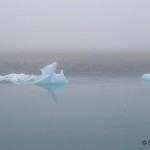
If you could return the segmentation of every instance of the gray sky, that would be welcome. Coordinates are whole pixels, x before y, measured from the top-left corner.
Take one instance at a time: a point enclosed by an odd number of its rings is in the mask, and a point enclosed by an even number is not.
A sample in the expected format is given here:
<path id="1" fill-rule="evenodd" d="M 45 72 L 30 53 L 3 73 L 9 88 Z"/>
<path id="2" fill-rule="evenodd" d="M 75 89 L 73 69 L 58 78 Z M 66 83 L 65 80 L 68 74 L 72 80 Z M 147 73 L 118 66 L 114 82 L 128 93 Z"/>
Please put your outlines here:
<path id="1" fill-rule="evenodd" d="M 65 51 L 63 50 L 72 51 L 79 51 L 83 50 L 96 51 L 127 51 L 125 50 L 143 51 L 145 50 L 150 51 L 150 0 L 0 0 L 0 51 L 56 51 Z"/>

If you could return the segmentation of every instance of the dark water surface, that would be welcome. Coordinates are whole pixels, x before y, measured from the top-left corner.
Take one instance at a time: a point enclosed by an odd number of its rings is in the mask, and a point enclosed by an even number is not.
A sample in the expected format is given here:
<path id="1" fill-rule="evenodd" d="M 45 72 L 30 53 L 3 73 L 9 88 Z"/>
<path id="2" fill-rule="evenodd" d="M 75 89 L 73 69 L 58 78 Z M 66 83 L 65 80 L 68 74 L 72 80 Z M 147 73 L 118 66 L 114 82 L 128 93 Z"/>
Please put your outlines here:
<path id="1" fill-rule="evenodd" d="M 95 76 L 102 77 L 123 76 L 132 77 L 136 76 L 140 77 L 141 76 L 145 73 L 149 73 L 150 71 L 150 53 L 114 53 L 110 54 L 104 53 L 73 53 L 51 54 L 52 53 L 44 54 L 35 53 L 27 54 L 1 54 L 0 52 L 0 75 L 3 75 L 13 73 L 37 74 L 41 74 L 39 69 L 51 63 L 56 62 L 58 63 L 58 67 L 57 71 L 59 72 L 62 68 L 67 76 L 91 76 L 91 77 Z"/>

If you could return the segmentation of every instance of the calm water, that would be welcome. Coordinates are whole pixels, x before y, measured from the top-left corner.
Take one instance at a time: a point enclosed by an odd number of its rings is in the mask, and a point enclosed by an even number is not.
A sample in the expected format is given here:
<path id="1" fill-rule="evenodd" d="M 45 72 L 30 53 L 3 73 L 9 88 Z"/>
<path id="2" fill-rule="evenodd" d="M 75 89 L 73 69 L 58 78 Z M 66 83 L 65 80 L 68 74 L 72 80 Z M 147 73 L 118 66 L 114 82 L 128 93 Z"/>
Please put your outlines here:
<path id="1" fill-rule="evenodd" d="M 145 83 L 137 77 L 128 78 L 130 77 L 103 78 L 95 77 L 69 77 L 70 83 L 65 86 L 41 87 L 29 85 L 0 84 L 0 149 L 3 150 L 118 150 L 139 150 L 150 149 L 150 146 L 146 145 L 142 145 L 142 140 L 150 140 L 150 83 Z"/>
<path id="2" fill-rule="evenodd" d="M 40 74 L 39 69 L 55 61 L 58 62 L 58 71 L 63 68 L 67 78 L 70 82 L 69 84 L 62 86 L 45 86 L 23 85 L 17 85 L 5 83 L 0 83 L 0 150 L 150 150 L 150 144 L 142 145 L 143 140 L 150 141 L 150 83 L 142 81 L 140 78 L 142 74 L 150 72 L 150 54 L 136 54 L 100 55 L 75 55 L 66 55 L 68 54 L 55 57 L 55 55 L 47 55 L 43 56 L 39 55 L 14 55 L 12 60 L 12 55 L 0 55 L 0 74 L 3 75 L 11 73 Z"/>

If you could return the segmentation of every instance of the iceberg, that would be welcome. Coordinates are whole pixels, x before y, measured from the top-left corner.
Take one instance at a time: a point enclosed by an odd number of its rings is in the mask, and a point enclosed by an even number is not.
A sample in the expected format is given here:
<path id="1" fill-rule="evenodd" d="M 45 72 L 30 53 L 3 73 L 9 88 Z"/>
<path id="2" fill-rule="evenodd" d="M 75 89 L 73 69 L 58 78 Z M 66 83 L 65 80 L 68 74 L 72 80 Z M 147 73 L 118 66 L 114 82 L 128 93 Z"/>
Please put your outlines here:
<path id="1" fill-rule="evenodd" d="M 14 73 L 3 76 L 0 75 L 0 81 L 5 81 L 16 84 L 27 84 L 25 83 L 31 84 L 29 83 L 34 84 L 51 84 L 49 85 L 58 84 L 63 84 L 68 83 L 68 81 L 65 77 L 63 73 L 63 70 L 61 70 L 61 72 L 59 74 L 55 73 L 57 65 L 57 63 L 55 62 L 51 64 L 44 67 L 45 68 L 40 69 L 41 71 L 41 75 L 26 75 L 22 73 L 20 74 L 14 74 Z"/>
<path id="2" fill-rule="evenodd" d="M 144 74 L 141 78 L 141 79 L 148 80 L 150 81 L 150 74 Z"/>

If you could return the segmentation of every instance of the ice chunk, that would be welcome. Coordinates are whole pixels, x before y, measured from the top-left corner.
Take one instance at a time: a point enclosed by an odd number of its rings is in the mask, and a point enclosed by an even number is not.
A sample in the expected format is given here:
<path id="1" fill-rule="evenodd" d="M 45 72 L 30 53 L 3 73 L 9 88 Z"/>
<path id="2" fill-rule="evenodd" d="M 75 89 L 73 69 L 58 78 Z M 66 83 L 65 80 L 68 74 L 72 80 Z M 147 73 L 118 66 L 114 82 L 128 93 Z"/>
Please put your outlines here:
<path id="1" fill-rule="evenodd" d="M 33 75 L 17 74 L 11 74 L 3 76 L 0 76 L 0 81 L 6 81 L 17 84 L 25 83 L 40 84 L 63 84 L 68 82 L 65 77 L 62 70 L 61 70 L 60 74 L 56 74 L 55 71 L 56 71 L 57 63 L 55 62 L 51 64 L 46 66 L 42 69 L 41 70 L 41 75 Z"/>
<path id="2" fill-rule="evenodd" d="M 141 78 L 145 80 L 149 80 L 150 82 L 150 74 L 144 74 Z"/>

